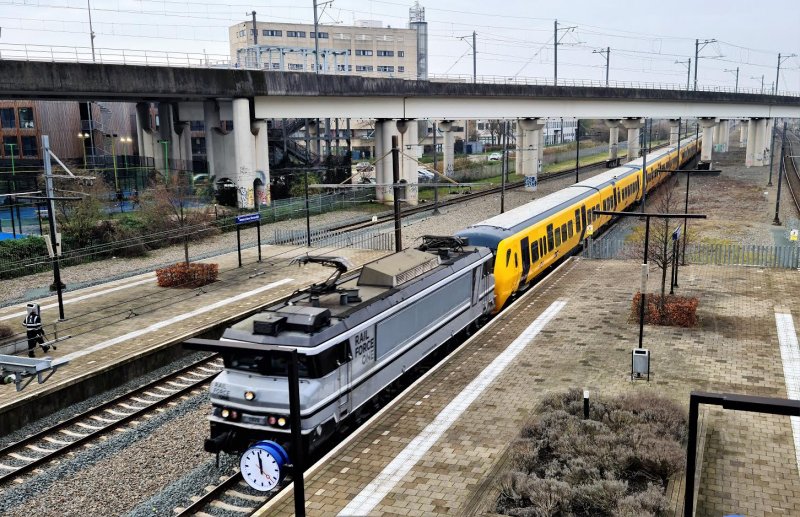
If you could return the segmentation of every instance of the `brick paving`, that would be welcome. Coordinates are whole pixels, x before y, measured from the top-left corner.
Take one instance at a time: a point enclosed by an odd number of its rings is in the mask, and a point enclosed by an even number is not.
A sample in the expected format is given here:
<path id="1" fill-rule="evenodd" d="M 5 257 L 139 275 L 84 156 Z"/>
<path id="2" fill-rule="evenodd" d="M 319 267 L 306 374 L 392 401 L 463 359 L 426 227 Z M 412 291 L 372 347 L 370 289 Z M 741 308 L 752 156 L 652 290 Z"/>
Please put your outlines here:
<path id="1" fill-rule="evenodd" d="M 219 280 L 201 289 L 171 289 L 158 287 L 153 273 L 65 294 L 65 301 L 148 278 L 152 281 L 64 305 L 66 321 L 52 325 L 58 318 L 58 307 L 42 309 L 42 317 L 48 337 L 69 335 L 73 337 L 58 344 L 58 349 L 47 353 L 55 359 L 80 352 L 90 346 L 140 330 L 163 321 L 281 280 L 290 281 L 198 315 L 74 359 L 44 384 L 31 383 L 23 392 L 16 392 L 12 385 L 0 390 L 0 408 L 19 405 L 25 401 L 54 391 L 90 376 L 200 333 L 235 315 L 269 303 L 313 282 L 318 282 L 330 276 L 331 269 L 312 264 L 300 268 L 290 264 L 291 259 L 309 252 L 306 248 L 283 246 L 263 246 L 262 251 L 263 263 L 257 263 L 257 249 L 243 250 L 243 267 L 238 270 L 236 253 L 221 256 L 205 262 L 218 262 L 220 270 Z M 387 253 L 353 248 L 339 249 L 313 248 L 311 254 L 346 256 L 356 268 Z M 25 310 L 25 304 L 0 308 L 0 318 Z M 17 331 L 22 331 L 23 316 L 15 316 L 4 321 Z M 43 306 L 55 303 L 55 296 L 37 301 Z M 19 350 L 28 348 L 22 343 Z"/>
<path id="2" fill-rule="evenodd" d="M 523 302 L 502 314 L 475 339 L 465 345 L 434 373 L 418 384 L 307 477 L 306 488 L 308 515 L 335 516 L 481 371 L 555 300 L 567 300 L 565 307 L 375 507 L 371 515 L 444 515 L 492 513 L 497 473 L 503 465 L 504 453 L 545 393 L 579 387 L 604 395 L 652 390 L 670 397 L 687 407 L 691 389 L 787 397 L 774 317 L 775 305 L 800 315 L 800 301 L 794 296 L 800 284 L 797 271 L 697 266 L 681 267 L 679 294 L 699 297 L 700 326 L 692 329 L 645 327 L 645 346 L 653 353 L 651 382 L 630 382 L 630 355 L 638 340 L 638 325 L 630 318 L 631 298 L 639 283 L 637 262 L 574 260 L 526 296 Z M 789 418 L 711 411 L 697 515 L 800 515 L 800 484 Z M 293 501 L 289 492 L 267 504 L 258 515 L 292 515 Z M 652 274 L 650 290 L 657 290 L 657 275 Z"/>

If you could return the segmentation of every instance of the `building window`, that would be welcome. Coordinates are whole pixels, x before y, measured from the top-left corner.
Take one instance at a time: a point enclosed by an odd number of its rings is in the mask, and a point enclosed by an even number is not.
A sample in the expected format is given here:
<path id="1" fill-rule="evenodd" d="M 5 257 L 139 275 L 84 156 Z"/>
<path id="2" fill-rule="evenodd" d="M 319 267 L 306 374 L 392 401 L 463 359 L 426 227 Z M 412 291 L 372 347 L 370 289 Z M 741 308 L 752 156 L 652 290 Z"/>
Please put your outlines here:
<path id="1" fill-rule="evenodd" d="M 16 128 L 16 119 L 15 115 L 14 108 L 0 108 L 0 127 L 5 128 Z"/>
<path id="2" fill-rule="evenodd" d="M 394 51 L 390 50 L 378 50 L 377 52 L 377 56 L 382 57 L 393 57 L 394 55 Z"/>
<path id="3" fill-rule="evenodd" d="M 291 63 L 288 65 L 288 69 L 291 70 L 302 70 L 304 69 L 304 65 L 302 64 L 295 63 Z"/>
<path id="4" fill-rule="evenodd" d="M 280 68 L 280 63 L 272 63 L 272 69 L 275 70 L 279 70 Z"/>
<path id="5" fill-rule="evenodd" d="M 23 108 L 19 108 L 18 113 L 19 114 L 20 128 L 31 129 L 35 127 L 34 124 L 33 109 L 30 107 Z"/>
<path id="6" fill-rule="evenodd" d="M 317 34 L 319 39 L 328 39 L 329 37 L 329 33 L 325 32 L 318 32 Z M 310 35 L 311 38 L 314 39 L 314 32 L 311 32 Z"/>
<path id="7" fill-rule="evenodd" d="M 394 71 L 394 66 L 378 66 L 377 69 L 380 72 L 386 72 L 393 73 Z"/>
<path id="8" fill-rule="evenodd" d="M 287 31 L 287 37 L 304 38 L 306 37 L 306 32 L 304 31 Z"/>
<path id="9" fill-rule="evenodd" d="M 373 66 L 369 65 L 357 65 L 356 67 L 356 71 L 359 72 L 372 72 L 373 70 Z"/>
<path id="10" fill-rule="evenodd" d="M 14 156 L 19 156 L 20 152 L 20 148 L 16 136 L 5 136 L 3 139 L 3 147 L 2 152 L 6 157 L 10 157 L 13 153 Z"/>
<path id="11" fill-rule="evenodd" d="M 204 131 L 205 129 L 204 121 L 190 121 L 190 130 L 193 131 Z"/>
<path id="12" fill-rule="evenodd" d="M 37 157 L 38 155 L 37 140 L 35 136 L 21 136 L 22 152 L 22 157 Z"/>
<path id="13" fill-rule="evenodd" d="M 345 72 L 346 71 L 351 72 L 352 70 L 352 65 L 348 65 L 338 64 L 337 66 L 337 70 L 341 72 Z"/>
<path id="14" fill-rule="evenodd" d="M 398 72 L 405 72 L 405 67 L 403 66 L 398 66 Z"/>
<path id="15" fill-rule="evenodd" d="M 238 36 L 240 37 L 244 37 L 245 35 L 245 30 L 241 30 L 238 32 Z"/>
<path id="16" fill-rule="evenodd" d="M 196 137 L 191 139 L 192 149 L 192 155 L 206 155 L 206 139 L 203 137 Z"/>
<path id="17" fill-rule="evenodd" d="M 398 51 L 398 57 L 403 57 L 405 56 L 405 52 L 401 50 L 402 51 Z"/>
<path id="18" fill-rule="evenodd" d="M 262 35 L 266 37 L 282 37 L 282 30 L 274 30 L 268 29 L 266 30 L 262 30 Z"/>
<path id="19" fill-rule="evenodd" d="M 358 56 L 372 56 L 373 54 L 373 50 L 357 49 L 355 51 L 355 55 Z"/>

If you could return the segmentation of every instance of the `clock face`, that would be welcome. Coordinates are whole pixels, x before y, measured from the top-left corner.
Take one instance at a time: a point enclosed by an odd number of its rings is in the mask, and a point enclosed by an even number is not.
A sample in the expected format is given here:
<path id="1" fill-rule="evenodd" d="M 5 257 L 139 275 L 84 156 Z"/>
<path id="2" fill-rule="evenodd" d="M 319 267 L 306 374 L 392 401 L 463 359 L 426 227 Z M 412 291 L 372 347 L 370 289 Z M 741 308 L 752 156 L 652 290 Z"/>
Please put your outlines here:
<path id="1" fill-rule="evenodd" d="M 280 479 L 280 465 L 274 456 L 268 451 L 259 447 L 252 447 L 243 454 L 240 461 L 240 469 L 245 480 L 250 486 L 256 490 L 265 492 L 273 489 L 278 483 Z"/>

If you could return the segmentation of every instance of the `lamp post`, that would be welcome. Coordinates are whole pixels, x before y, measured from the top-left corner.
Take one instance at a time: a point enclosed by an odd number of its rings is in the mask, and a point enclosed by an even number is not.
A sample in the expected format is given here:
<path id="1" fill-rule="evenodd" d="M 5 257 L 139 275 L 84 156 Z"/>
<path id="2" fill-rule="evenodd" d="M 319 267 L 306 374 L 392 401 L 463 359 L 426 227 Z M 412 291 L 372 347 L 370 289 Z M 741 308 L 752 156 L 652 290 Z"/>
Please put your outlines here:
<path id="1" fill-rule="evenodd" d="M 84 169 L 87 169 L 87 158 L 85 144 L 85 140 L 91 136 L 87 133 L 85 133 L 79 132 L 77 136 L 81 141 L 81 145 L 83 153 L 83 159 Z"/>
<path id="2" fill-rule="evenodd" d="M 119 192 L 119 186 L 117 165 L 116 152 L 116 146 L 115 148 L 116 139 L 118 135 L 114 133 L 112 134 L 107 134 L 106 136 L 111 138 L 112 148 L 112 160 L 114 172 L 115 184 L 115 191 Z"/>
<path id="3" fill-rule="evenodd" d="M 11 191 L 14 192 L 16 191 L 16 187 L 14 179 L 15 173 L 15 147 L 18 145 L 14 143 L 9 143 L 4 145 L 10 148 L 11 161 L 12 175 L 12 182 Z M 20 233 L 22 233 L 22 223 L 19 212 L 19 206 L 16 199 L 14 199 L 14 203 L 16 204 L 17 216 L 19 220 Z M 14 237 L 16 240 L 16 231 L 14 228 L 14 222 L 13 215 L 15 206 L 11 206 L 10 210 L 12 218 L 12 228 Z"/>

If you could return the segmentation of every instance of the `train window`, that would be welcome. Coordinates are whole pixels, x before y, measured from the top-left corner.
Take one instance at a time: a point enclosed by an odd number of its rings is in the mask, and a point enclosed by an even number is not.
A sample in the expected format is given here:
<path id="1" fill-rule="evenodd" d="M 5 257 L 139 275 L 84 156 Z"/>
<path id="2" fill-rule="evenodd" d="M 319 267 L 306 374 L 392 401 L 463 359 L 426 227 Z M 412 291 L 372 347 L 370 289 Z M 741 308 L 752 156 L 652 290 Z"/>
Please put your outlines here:
<path id="1" fill-rule="evenodd" d="M 546 242 L 546 241 L 545 237 L 543 237 L 539 239 L 541 254 L 544 255 L 547 253 Z"/>
<path id="2" fill-rule="evenodd" d="M 483 264 L 483 275 L 486 276 L 492 274 L 493 268 L 493 259 L 488 261 Z"/>
<path id="3" fill-rule="evenodd" d="M 561 232 L 562 242 L 566 242 L 567 240 L 567 233 L 566 224 L 563 224 L 561 227 Z"/>
<path id="4" fill-rule="evenodd" d="M 551 224 L 547 226 L 547 247 L 548 251 L 552 251 L 553 250 L 555 246 L 554 242 L 553 225 Z"/>
<path id="5" fill-rule="evenodd" d="M 591 223 L 594 221 L 593 216 L 593 209 L 591 208 L 589 208 L 587 214 L 587 218 L 590 223 Z"/>
<path id="6" fill-rule="evenodd" d="M 509 248 L 506 253 L 506 267 L 508 267 L 510 262 L 511 252 L 511 251 Z"/>
<path id="7" fill-rule="evenodd" d="M 519 268 L 518 256 L 517 253 L 514 253 L 514 256 L 515 268 Z"/>
<path id="8" fill-rule="evenodd" d="M 567 224 L 568 236 L 570 238 L 574 237 L 573 236 L 573 225 L 572 221 L 569 221 Z"/>
<path id="9" fill-rule="evenodd" d="M 224 366 L 227 368 L 260 374 L 270 376 L 288 376 L 288 367 L 291 355 L 287 352 L 283 352 L 266 350 L 262 352 L 250 353 L 223 354 Z M 315 372 L 309 370 L 309 358 L 304 354 L 298 354 L 298 369 L 300 377 L 308 378 L 313 377 Z"/>
<path id="10" fill-rule="evenodd" d="M 535 262 L 539 260 L 539 244 L 538 242 L 534 242 L 531 246 L 531 258 L 532 262 Z"/>
<path id="11" fill-rule="evenodd" d="M 556 247 L 560 246 L 561 242 L 561 233 L 560 228 L 556 228 L 555 235 L 555 245 Z"/>

